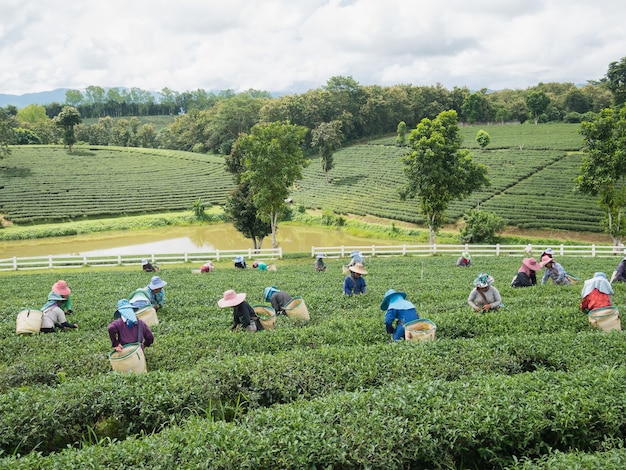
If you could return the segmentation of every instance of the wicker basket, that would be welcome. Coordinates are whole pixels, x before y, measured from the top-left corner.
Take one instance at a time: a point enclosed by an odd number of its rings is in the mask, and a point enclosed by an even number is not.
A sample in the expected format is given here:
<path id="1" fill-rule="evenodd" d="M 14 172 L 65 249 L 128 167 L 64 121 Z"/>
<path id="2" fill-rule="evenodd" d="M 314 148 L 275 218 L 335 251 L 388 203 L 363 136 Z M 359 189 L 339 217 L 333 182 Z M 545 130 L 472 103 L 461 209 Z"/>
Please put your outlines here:
<path id="1" fill-rule="evenodd" d="M 284 308 L 286 314 L 289 318 L 307 322 L 311 319 L 306 305 L 304 300 L 300 297 L 294 297 Z"/>
<path id="2" fill-rule="evenodd" d="M 141 309 L 136 312 L 136 317 L 144 322 L 147 326 L 151 326 L 158 325 L 159 322 L 156 311 L 152 306 L 148 306 Z"/>
<path id="3" fill-rule="evenodd" d="M 256 305 L 252 307 L 257 315 L 261 324 L 265 330 L 271 330 L 275 329 L 276 323 L 276 317 L 275 310 L 271 307 L 263 305 Z"/>
<path id="4" fill-rule="evenodd" d="M 114 350 L 109 353 L 109 359 L 113 370 L 120 372 L 144 373 L 147 372 L 146 362 L 144 352 L 139 343 L 130 343 L 123 346 L 122 352 Z"/>
<path id="5" fill-rule="evenodd" d="M 418 342 L 423 341 L 431 341 L 435 339 L 436 325 L 432 321 L 425 319 L 419 319 L 408 322 L 404 324 L 405 334 L 405 340 Z"/>
<path id="6" fill-rule="evenodd" d="M 24 309 L 18 313 L 16 321 L 16 335 L 28 335 L 39 334 L 41 328 L 43 312 L 41 310 L 31 309 Z"/>
<path id="7" fill-rule="evenodd" d="M 619 309 L 615 306 L 608 306 L 595 309 L 588 312 L 588 318 L 591 325 L 605 331 L 617 330 L 621 332 L 621 323 Z"/>

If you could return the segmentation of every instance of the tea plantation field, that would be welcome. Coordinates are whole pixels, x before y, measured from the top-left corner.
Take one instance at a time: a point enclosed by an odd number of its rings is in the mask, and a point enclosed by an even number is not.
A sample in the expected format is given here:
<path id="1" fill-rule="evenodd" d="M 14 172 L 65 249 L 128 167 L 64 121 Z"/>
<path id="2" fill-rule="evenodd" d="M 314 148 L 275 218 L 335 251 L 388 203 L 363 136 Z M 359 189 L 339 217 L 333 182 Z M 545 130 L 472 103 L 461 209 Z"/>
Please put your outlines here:
<path id="1" fill-rule="evenodd" d="M 222 157 L 162 150 L 106 147 L 80 148 L 70 156 L 60 147 L 27 146 L 13 149 L 12 155 L 0 161 L 0 213 L 17 224 L 66 221 L 86 218 L 186 210 L 198 199 L 209 205 L 222 205 L 232 185 L 231 176 L 225 172 Z M 475 193 L 465 200 L 453 202 L 448 211 L 449 223 L 458 220 L 468 209 L 477 207 L 496 212 L 510 225 L 528 228 L 599 232 L 602 213 L 595 199 L 574 193 L 574 180 L 582 160 L 582 141 L 578 125 L 564 124 L 528 125 L 497 125 L 484 127 L 491 137 L 491 143 L 485 151 L 478 148 L 474 138 L 480 126 L 463 126 L 464 145 L 472 151 L 475 160 L 489 167 L 491 186 Z M 409 149 L 395 146 L 395 136 L 343 148 L 334 154 L 335 167 L 330 173 L 330 185 L 325 182 L 318 156 L 313 155 L 301 181 L 293 188 L 292 196 L 296 203 L 311 209 L 327 209 L 342 214 L 370 215 L 402 221 L 423 223 L 417 200 L 400 201 L 399 190 L 405 183 L 401 158 Z"/>
<path id="2" fill-rule="evenodd" d="M 312 259 L 279 261 L 277 272 L 240 271 L 220 262 L 212 274 L 191 274 L 191 266 L 168 267 L 159 274 L 167 282 L 165 307 L 160 313 L 153 346 L 146 349 L 149 373 L 129 376 L 111 372 L 107 356 L 111 346 L 106 329 L 118 299 L 149 282 L 150 274 L 127 268 L 1 274 L 0 311 L 0 469 L 169 468 L 403 468 L 622 469 L 626 464 L 626 343 L 623 332 L 594 331 L 578 308 L 581 286 L 546 285 L 517 290 L 508 286 L 522 257 L 474 257 L 474 268 L 455 268 L 455 258 L 442 256 L 426 258 L 374 258 L 366 260 L 368 293 L 352 298 L 341 295 L 343 259 L 328 260 L 328 272 L 315 273 Z M 229 287 L 246 294 L 251 305 L 262 304 L 262 289 L 272 284 L 306 300 L 312 320 L 303 326 L 281 316 L 275 330 L 256 333 L 231 333 L 232 311 L 218 309 L 216 302 Z M 15 316 L 23 307 L 41 307 L 53 282 L 64 277 L 72 289 L 74 311 L 69 320 L 79 323 L 79 330 L 31 337 L 15 336 Z M 422 317 L 437 323 L 435 342 L 391 342 L 384 329 L 380 301 L 388 288 L 407 292 Z M 483 270 L 494 276 L 505 305 L 498 313 L 475 314 L 466 303 L 475 276 Z M 610 274 L 619 260 L 569 257 L 562 259 L 565 269 L 584 280 L 601 270 Z M 616 285 L 615 303 L 626 310 L 626 285 Z"/>

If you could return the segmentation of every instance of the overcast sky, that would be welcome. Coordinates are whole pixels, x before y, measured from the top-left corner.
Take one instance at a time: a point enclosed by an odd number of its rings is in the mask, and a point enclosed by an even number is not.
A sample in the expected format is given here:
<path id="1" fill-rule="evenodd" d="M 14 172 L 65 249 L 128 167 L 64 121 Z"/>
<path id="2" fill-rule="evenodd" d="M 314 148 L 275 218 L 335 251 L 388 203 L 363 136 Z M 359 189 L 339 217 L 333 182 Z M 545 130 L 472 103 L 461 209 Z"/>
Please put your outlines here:
<path id="1" fill-rule="evenodd" d="M 581 84 L 604 77 L 610 62 L 626 57 L 626 0 L 135 0 L 0 0 L 0 93 L 19 94 L 65 88 L 83 89 L 91 85 L 106 87 L 136 87 L 157 92 L 166 87 L 179 92 L 199 89 L 244 91 L 250 88 L 273 92 L 301 92 L 324 85 L 331 76 L 351 76 L 362 85 L 376 84 L 386 86 L 397 84 L 458 86 L 476 89 L 524 89 L 542 82 L 567 82 Z"/>

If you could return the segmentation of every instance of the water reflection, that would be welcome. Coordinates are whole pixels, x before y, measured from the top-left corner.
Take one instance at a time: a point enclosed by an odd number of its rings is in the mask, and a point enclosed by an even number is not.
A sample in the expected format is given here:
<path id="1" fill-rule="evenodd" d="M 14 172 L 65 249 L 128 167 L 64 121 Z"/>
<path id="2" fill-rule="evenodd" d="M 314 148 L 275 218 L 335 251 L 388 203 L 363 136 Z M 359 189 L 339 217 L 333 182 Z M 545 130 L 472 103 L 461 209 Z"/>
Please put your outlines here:
<path id="1" fill-rule="evenodd" d="M 0 258 L 58 255 L 88 255 L 88 256 L 134 254 L 190 253 L 211 251 L 215 249 L 226 250 L 252 248 L 251 240 L 245 238 L 229 224 L 212 225 L 185 227 L 167 227 L 138 231 L 123 231 L 19 241 L 0 242 Z M 301 226 L 281 226 L 276 237 L 285 252 L 310 252 L 312 246 L 371 245 L 396 245 L 408 243 L 403 242 L 357 237 L 340 230 Z M 271 248 L 271 235 L 264 240 L 264 248 Z"/>

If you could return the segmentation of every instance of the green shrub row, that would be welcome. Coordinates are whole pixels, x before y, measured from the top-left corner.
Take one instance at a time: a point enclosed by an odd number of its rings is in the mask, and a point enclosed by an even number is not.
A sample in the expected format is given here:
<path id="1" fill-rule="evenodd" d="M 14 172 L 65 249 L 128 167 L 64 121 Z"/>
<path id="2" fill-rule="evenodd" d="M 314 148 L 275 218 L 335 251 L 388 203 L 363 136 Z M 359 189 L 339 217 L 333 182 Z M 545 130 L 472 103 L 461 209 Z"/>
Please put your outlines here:
<path id="1" fill-rule="evenodd" d="M 516 374 L 543 370 L 572 372 L 592 366 L 624 367 L 626 348 L 622 335 L 590 332 L 585 334 L 563 333 L 548 335 L 505 336 L 477 341 L 458 340 L 429 343 L 390 343 L 367 346 L 338 346 L 292 350 L 281 353 L 237 355 L 223 351 L 204 356 L 191 347 L 188 355 L 175 354 L 170 344 L 161 349 L 162 354 L 170 350 L 170 358 L 150 358 L 150 367 L 156 362 L 156 369 L 144 376 L 126 377 L 114 373 L 106 374 L 103 360 L 93 364 L 97 376 L 80 379 L 62 374 L 63 380 L 55 388 L 15 387 L 0 396 L 0 449 L 9 454 L 19 447 L 23 452 L 37 449 L 48 453 L 80 441 L 93 429 L 99 437 L 119 438 L 138 432 L 152 432 L 188 416 L 205 414 L 212 406 L 221 412 L 226 408 L 230 414 L 239 402 L 242 410 L 314 398 L 335 391 L 353 391 L 380 387 L 396 380 L 466 380 L 476 374 Z M 124 396 L 115 397 L 116 390 L 124 390 Z M 45 370 L 35 369 L 43 375 Z"/>
<path id="2" fill-rule="evenodd" d="M 97 445 L 87 445 L 81 450 L 65 450 L 47 457 L 34 453 L 19 459 L 8 457 L 0 461 L 0 468 L 102 468 L 113 466 L 128 468 L 407 468 L 505 468 L 524 458 L 533 459 L 556 450 L 567 452 L 574 450 L 590 453 L 602 450 L 609 443 L 623 442 L 626 431 L 626 370 L 591 367 L 580 371 L 562 372 L 540 371 L 508 377 L 478 374 L 463 381 L 421 380 L 392 383 L 373 390 L 335 393 L 307 402 L 303 401 L 254 411 L 228 422 L 197 417 L 178 424 L 157 434 L 107 445 L 110 440 L 104 439 Z M 108 392 L 122 401 L 126 400 L 118 390 Z M 149 393 L 135 399 L 149 401 L 154 397 Z M 125 413 L 134 414 L 136 410 L 131 406 Z"/>

